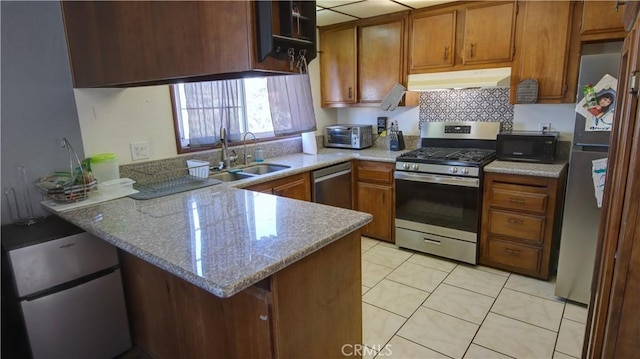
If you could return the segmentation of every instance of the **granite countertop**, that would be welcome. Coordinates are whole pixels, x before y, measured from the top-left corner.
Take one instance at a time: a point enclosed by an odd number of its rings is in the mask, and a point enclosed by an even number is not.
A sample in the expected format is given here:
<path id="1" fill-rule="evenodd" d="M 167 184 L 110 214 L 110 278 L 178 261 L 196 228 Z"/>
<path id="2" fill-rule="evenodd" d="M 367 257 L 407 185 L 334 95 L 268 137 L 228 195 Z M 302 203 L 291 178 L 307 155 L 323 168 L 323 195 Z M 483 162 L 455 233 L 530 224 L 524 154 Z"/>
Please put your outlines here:
<path id="1" fill-rule="evenodd" d="M 83 208 L 57 213 L 62 218 L 116 246 L 220 297 L 229 297 L 370 222 L 373 217 L 369 214 L 256 192 L 237 189 L 226 185 L 217 185 L 210 187 L 144 201 L 122 198 Z"/>
<path id="2" fill-rule="evenodd" d="M 260 183 L 355 159 L 393 162 L 403 151 L 392 151 L 373 148 L 362 150 L 347 150 L 322 148 L 314 155 L 300 153 L 269 159 L 264 162 L 286 165 L 291 168 L 251 178 L 149 200 L 122 198 L 78 209 L 55 213 L 60 217 L 120 248 L 220 297 L 229 297 L 370 222 L 372 218 L 370 214 L 238 189 Z"/>
<path id="3" fill-rule="evenodd" d="M 496 160 L 484 167 L 484 172 L 488 172 L 510 174 L 558 178 L 563 170 L 567 165 L 567 161 L 557 161 L 556 163 L 548 164 L 517 162 Z"/>
<path id="4" fill-rule="evenodd" d="M 318 154 L 309 154 L 299 153 L 273 158 L 268 158 L 262 163 L 269 164 L 277 164 L 290 166 L 290 168 L 262 175 L 258 177 L 244 179 L 226 183 L 226 185 L 238 188 L 243 188 L 268 181 L 289 176 L 340 163 L 354 159 L 363 160 L 368 160 L 382 162 L 395 163 L 396 157 L 409 150 L 397 151 L 392 151 L 376 148 L 372 148 L 360 150 L 351 150 L 322 148 L 318 150 Z M 246 166 L 256 165 L 252 163 Z M 241 168 L 242 166 L 236 166 Z"/>

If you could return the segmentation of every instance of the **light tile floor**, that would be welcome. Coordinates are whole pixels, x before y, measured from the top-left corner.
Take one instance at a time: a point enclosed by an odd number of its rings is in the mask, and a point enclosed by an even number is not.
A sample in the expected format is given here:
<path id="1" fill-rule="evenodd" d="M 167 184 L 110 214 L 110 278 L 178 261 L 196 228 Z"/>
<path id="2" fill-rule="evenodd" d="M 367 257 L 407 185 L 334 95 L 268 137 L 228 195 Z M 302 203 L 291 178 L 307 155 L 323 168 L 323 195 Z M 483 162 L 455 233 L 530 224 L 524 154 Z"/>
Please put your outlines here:
<path id="1" fill-rule="evenodd" d="M 588 308 L 554 296 L 554 281 L 543 281 L 486 267 L 470 265 L 398 248 L 391 244 L 363 237 L 362 246 L 363 341 L 367 347 L 363 354 L 367 358 L 580 358 Z"/>

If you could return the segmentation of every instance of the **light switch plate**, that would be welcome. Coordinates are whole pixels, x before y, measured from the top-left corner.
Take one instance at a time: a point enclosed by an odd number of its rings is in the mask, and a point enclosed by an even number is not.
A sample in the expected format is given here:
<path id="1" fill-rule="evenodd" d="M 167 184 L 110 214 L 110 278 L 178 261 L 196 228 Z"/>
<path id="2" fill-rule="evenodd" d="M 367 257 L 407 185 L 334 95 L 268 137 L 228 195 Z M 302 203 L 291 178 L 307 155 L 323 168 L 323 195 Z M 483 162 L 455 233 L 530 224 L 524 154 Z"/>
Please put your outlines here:
<path id="1" fill-rule="evenodd" d="M 149 159 L 150 158 L 150 154 L 149 143 L 145 141 L 146 142 L 134 142 L 130 143 L 131 155 L 133 161 Z"/>

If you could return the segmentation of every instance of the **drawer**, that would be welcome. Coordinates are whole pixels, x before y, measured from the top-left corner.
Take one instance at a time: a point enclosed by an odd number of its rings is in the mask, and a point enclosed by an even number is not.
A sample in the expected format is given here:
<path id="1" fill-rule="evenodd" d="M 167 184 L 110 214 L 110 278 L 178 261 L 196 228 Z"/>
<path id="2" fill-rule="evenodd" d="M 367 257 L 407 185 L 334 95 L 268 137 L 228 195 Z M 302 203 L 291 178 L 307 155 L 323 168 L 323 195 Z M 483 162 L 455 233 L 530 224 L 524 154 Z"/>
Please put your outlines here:
<path id="1" fill-rule="evenodd" d="M 482 248 L 486 248 L 486 253 L 482 252 L 483 262 L 503 266 L 507 269 L 515 270 L 519 269 L 529 274 L 536 274 L 540 270 L 541 253 L 541 249 L 504 241 L 488 238 L 488 244 Z"/>
<path id="2" fill-rule="evenodd" d="M 399 247 L 406 248 L 443 257 L 457 260 L 472 264 L 477 264 L 477 243 L 445 237 L 436 236 L 402 228 L 396 226 L 396 240 L 395 244 Z"/>
<path id="3" fill-rule="evenodd" d="M 541 244 L 544 238 L 545 218 L 497 210 L 489 210 L 489 233 L 506 236 L 516 239 L 520 239 L 537 244 Z"/>
<path id="4" fill-rule="evenodd" d="M 374 163 L 367 162 L 363 163 L 358 163 L 357 168 L 357 181 L 375 182 L 389 184 L 393 183 L 393 164 L 379 163 Z"/>
<path id="5" fill-rule="evenodd" d="M 548 194 L 517 191 L 508 190 L 495 187 L 491 189 L 491 196 L 490 200 L 491 206 L 526 211 L 535 212 L 543 214 L 546 212 Z"/>

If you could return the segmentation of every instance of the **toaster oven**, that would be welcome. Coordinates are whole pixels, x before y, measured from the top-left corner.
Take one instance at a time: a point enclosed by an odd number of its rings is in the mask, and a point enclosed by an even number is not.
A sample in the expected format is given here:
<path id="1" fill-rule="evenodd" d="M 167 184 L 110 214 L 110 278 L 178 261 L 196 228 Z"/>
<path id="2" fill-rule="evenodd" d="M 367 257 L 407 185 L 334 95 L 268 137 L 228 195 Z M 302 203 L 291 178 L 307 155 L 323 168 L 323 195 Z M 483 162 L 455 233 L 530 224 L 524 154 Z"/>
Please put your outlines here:
<path id="1" fill-rule="evenodd" d="M 324 147 L 348 148 L 353 149 L 362 149 L 373 146 L 373 126 L 369 125 L 333 125 L 325 127 L 324 134 Z"/>

